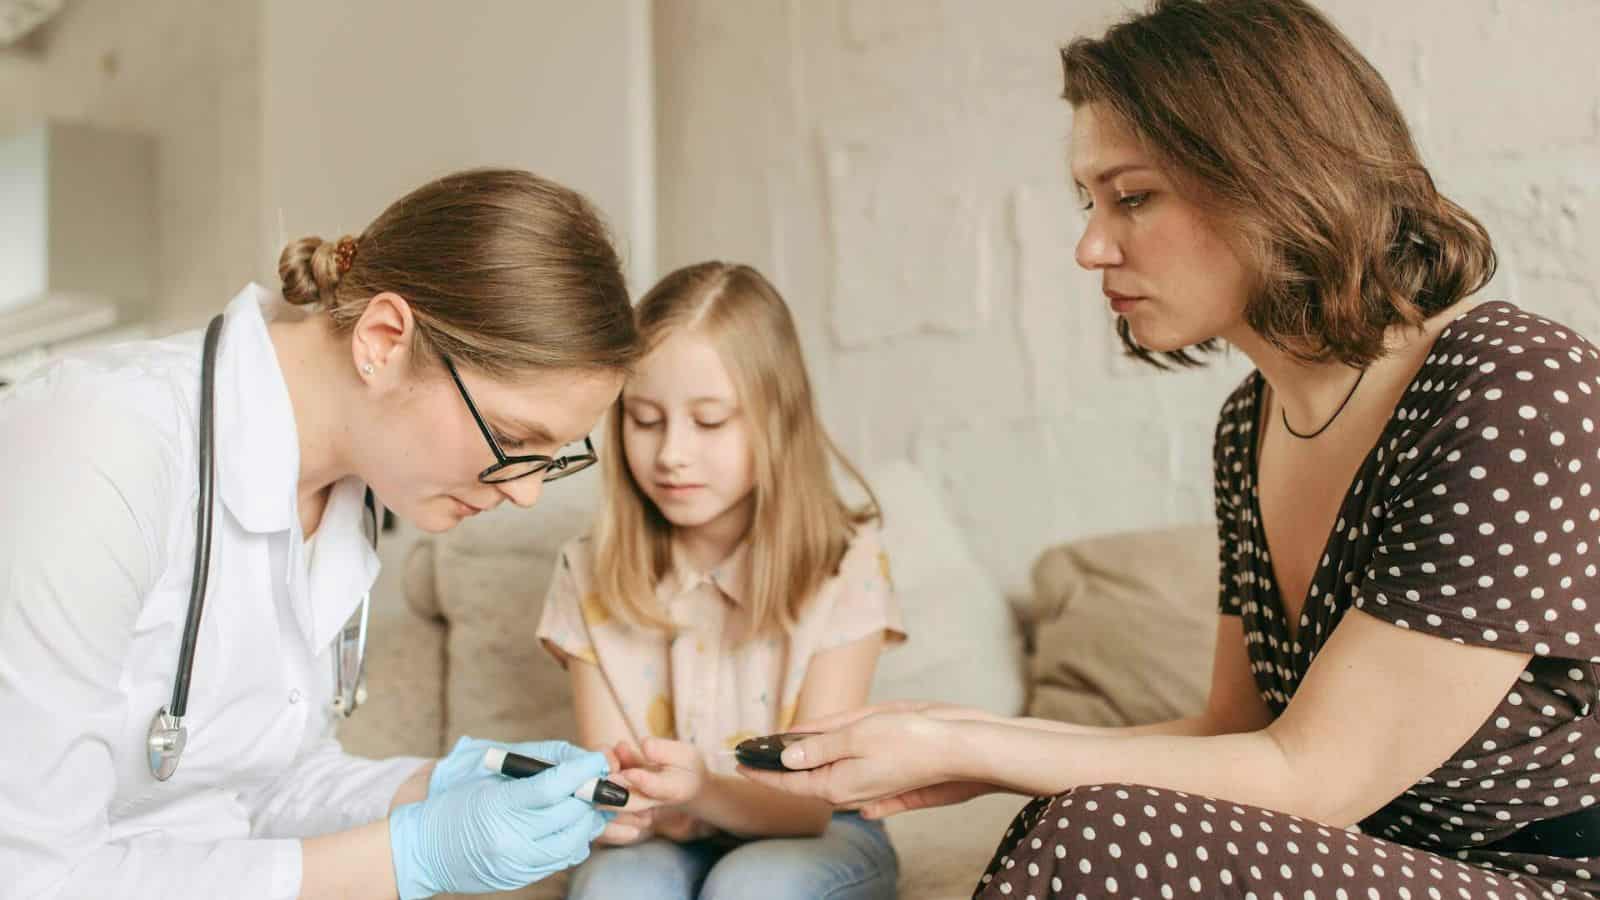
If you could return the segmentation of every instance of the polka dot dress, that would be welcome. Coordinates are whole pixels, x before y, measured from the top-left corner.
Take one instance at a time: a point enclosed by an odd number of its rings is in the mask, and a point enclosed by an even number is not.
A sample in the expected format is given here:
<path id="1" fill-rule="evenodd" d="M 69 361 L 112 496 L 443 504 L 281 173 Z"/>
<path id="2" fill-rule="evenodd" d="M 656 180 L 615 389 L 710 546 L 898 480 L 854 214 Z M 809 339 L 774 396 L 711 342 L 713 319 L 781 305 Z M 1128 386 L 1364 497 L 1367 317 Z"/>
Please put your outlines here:
<path id="1" fill-rule="evenodd" d="M 1600 476 L 1600 352 L 1571 330 L 1500 301 L 1470 309 L 1443 331 L 1351 483 L 1291 639 L 1273 577 L 1256 493 L 1254 456 L 1263 380 L 1252 374 L 1223 406 L 1215 436 L 1216 490 L 1222 561 L 1221 610 L 1242 617 L 1251 667 L 1261 694 L 1275 714 L 1283 712 L 1322 646 L 1352 606 L 1390 623 L 1463 643 L 1521 651 L 1534 657 L 1495 711 L 1451 759 L 1349 832 L 1264 810 L 1139 786 L 1094 785 L 1032 802 L 1015 820 L 974 896 L 1091 897 L 1493 898 L 1600 897 L 1591 861 L 1511 850 L 1526 825 L 1583 810 L 1600 798 L 1600 713 L 1596 707 L 1600 636 L 1600 498 L 1594 491 Z"/>

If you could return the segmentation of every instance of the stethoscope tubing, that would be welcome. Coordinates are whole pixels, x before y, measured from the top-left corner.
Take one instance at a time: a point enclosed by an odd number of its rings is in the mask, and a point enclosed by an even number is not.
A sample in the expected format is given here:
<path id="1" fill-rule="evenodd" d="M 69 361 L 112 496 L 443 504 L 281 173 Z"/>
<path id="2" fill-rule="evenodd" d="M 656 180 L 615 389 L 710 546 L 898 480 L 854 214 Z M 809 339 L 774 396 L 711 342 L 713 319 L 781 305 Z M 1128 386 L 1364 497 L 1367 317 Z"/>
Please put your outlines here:
<path id="1" fill-rule="evenodd" d="M 196 520 L 196 551 L 190 596 L 169 713 L 179 720 L 185 715 L 194 657 L 205 600 L 211 553 L 215 472 L 215 380 L 216 358 L 225 317 L 217 315 L 210 322 L 205 333 L 202 358 L 199 417 L 198 483 L 199 487 Z"/>

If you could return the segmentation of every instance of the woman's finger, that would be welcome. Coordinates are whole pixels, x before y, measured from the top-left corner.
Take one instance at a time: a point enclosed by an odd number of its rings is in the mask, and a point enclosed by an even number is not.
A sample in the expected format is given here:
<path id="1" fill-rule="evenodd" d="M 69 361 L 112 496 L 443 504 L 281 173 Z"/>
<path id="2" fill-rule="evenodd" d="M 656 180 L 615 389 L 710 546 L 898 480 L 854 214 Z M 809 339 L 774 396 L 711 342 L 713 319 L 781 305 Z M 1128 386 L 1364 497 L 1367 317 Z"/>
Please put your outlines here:
<path id="1" fill-rule="evenodd" d="M 794 795 L 821 799 L 838 808 L 846 808 L 865 799 L 874 799 L 857 795 L 849 788 L 842 774 L 835 771 L 838 767 L 830 766 L 819 769 L 784 772 L 752 769 L 744 766 L 737 766 L 737 773 L 757 783 Z"/>
<path id="2" fill-rule="evenodd" d="M 858 755 L 859 738 L 857 734 L 858 726 L 851 726 L 814 735 L 787 747 L 782 754 L 783 765 L 790 770 L 800 770 L 811 769 Z"/>
<path id="3" fill-rule="evenodd" d="M 947 782 L 913 790 L 867 803 L 861 807 L 862 817 L 869 819 L 879 819 L 913 810 L 956 804 L 997 790 L 994 786 L 977 782 Z"/>

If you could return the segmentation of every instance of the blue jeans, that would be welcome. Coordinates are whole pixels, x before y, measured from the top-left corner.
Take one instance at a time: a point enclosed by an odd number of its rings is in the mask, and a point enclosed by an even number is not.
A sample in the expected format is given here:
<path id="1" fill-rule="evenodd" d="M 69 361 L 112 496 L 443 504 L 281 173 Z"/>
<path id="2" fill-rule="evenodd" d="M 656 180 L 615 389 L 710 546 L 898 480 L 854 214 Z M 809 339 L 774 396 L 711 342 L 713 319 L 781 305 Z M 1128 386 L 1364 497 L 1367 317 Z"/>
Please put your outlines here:
<path id="1" fill-rule="evenodd" d="M 573 872 L 567 900 L 791 900 L 894 900 L 899 863 L 882 824 L 851 813 L 837 813 L 822 836 L 811 838 L 765 838 L 728 848 L 708 840 L 682 844 L 658 838 L 633 846 L 596 848 L 588 860 Z"/>

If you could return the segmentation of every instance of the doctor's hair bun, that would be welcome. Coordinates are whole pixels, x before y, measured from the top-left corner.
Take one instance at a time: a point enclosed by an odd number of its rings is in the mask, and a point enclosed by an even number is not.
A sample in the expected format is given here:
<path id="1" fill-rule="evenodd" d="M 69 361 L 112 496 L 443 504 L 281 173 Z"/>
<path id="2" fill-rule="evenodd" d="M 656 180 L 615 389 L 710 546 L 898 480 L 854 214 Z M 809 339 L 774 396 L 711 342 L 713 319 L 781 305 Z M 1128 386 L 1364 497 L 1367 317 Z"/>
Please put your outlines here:
<path id="1" fill-rule="evenodd" d="M 286 245 L 280 256 L 278 270 L 282 283 L 282 293 L 287 302 L 296 305 L 320 304 L 331 307 L 335 297 L 335 290 L 344 273 L 350 268 L 354 238 L 347 236 L 336 242 L 325 241 L 319 237 L 311 236 L 293 241 Z M 342 255 L 341 248 L 347 248 Z"/>

